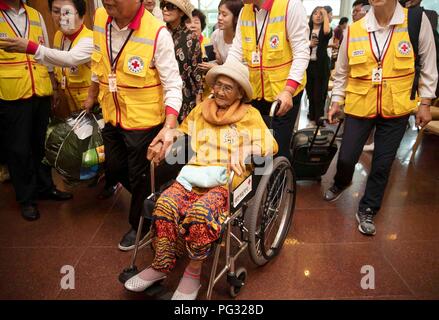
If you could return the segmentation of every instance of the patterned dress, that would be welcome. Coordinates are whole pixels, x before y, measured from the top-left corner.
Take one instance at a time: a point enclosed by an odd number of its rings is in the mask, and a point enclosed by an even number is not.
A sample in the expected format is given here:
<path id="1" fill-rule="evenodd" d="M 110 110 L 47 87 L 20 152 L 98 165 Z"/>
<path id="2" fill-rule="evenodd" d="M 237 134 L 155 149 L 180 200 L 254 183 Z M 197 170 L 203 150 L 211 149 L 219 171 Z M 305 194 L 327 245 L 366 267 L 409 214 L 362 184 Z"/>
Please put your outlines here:
<path id="1" fill-rule="evenodd" d="M 214 188 L 208 189 L 195 188 L 191 191 L 187 191 L 180 183 L 176 182 L 163 192 L 157 202 L 153 215 L 153 222 L 152 226 L 153 236 L 153 246 L 155 253 L 152 267 L 156 270 L 168 273 L 174 268 L 177 257 L 181 257 L 185 251 L 191 260 L 203 260 L 209 256 L 212 251 L 214 242 L 220 237 L 221 231 L 221 227 L 227 217 L 227 210 L 228 190 L 220 186 Z"/>
<path id="2" fill-rule="evenodd" d="M 202 62 L 202 56 L 200 44 L 198 36 L 187 28 L 184 23 L 179 25 L 175 30 L 168 27 L 174 41 L 175 50 L 175 54 L 183 84 L 182 94 L 183 98 L 182 106 L 178 118 L 181 123 L 184 119 L 196 105 L 196 95 L 203 92 L 202 76 L 202 72 L 197 68 L 198 64 Z"/>

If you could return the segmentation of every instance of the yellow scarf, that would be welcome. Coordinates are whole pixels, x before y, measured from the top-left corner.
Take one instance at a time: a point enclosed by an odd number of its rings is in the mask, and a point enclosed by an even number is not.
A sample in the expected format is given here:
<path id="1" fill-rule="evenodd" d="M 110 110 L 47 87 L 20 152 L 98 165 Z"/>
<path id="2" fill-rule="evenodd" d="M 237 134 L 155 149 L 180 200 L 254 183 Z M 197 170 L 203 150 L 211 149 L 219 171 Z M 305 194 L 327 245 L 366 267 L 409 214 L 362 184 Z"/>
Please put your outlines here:
<path id="1" fill-rule="evenodd" d="M 211 124 L 220 126 L 223 125 L 227 125 L 235 123 L 239 121 L 243 118 L 247 111 L 250 106 L 251 105 L 245 104 L 238 100 L 229 107 L 223 111 L 216 104 L 214 99 L 208 98 L 202 102 L 202 115 L 205 121 Z"/>

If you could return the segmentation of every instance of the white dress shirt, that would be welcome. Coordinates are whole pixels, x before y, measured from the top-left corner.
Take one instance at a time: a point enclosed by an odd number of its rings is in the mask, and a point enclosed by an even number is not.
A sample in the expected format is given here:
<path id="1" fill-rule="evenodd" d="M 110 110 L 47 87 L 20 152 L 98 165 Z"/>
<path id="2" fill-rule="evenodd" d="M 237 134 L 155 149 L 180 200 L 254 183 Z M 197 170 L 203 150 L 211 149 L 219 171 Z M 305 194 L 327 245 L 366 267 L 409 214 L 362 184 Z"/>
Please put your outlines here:
<path id="1" fill-rule="evenodd" d="M 289 74 L 288 79 L 301 83 L 309 63 L 310 55 L 309 42 L 309 28 L 305 8 L 300 0 L 290 0 L 287 11 L 287 34 L 293 55 L 293 60 Z M 229 51 L 227 59 L 234 59 L 240 62 L 243 62 L 242 45 L 242 41 L 240 25 L 242 10 L 238 20 L 234 41 Z M 256 21 L 258 34 L 261 30 L 267 11 L 261 8 L 260 10 L 256 9 Z M 262 32 L 264 37 L 266 30 L 266 24 Z"/>
<path id="2" fill-rule="evenodd" d="M 61 50 L 56 49 L 52 49 L 42 45 L 39 46 L 35 54 L 34 59 L 39 63 L 51 66 L 70 67 L 82 65 L 90 62 L 93 49 L 93 37 L 85 37 L 80 39 L 74 47 L 68 50 L 72 42 L 66 37 L 64 37 L 64 48 L 61 48 Z"/>
<path id="3" fill-rule="evenodd" d="M 175 57 L 174 47 L 174 43 L 171 35 L 166 28 L 162 28 L 160 31 L 156 41 L 156 48 L 154 53 L 153 62 L 159 74 L 164 93 L 164 101 L 165 105 L 170 107 L 179 112 L 182 104 L 182 89 L 183 83 L 180 76 L 178 64 Z M 112 50 L 114 59 L 116 57 L 129 35 L 131 30 L 127 26 L 121 29 L 117 25 L 114 19 L 111 23 L 112 28 L 111 32 Z M 93 73 L 92 77 L 92 81 L 97 82 L 99 81 L 97 76 Z"/>
<path id="4" fill-rule="evenodd" d="M 27 21 L 27 15 L 24 6 L 20 6 L 18 12 L 11 8 L 10 10 L 4 10 L 4 16 L 10 25 L 15 29 L 14 24 L 18 28 L 15 32 L 19 31 L 19 32 L 23 38 L 28 38 L 29 30 L 29 21 Z M 44 44 L 49 46 L 49 39 L 46 26 L 43 18 L 39 12 L 39 15 L 43 34 Z M 52 72 L 53 68 L 49 66 L 49 71 Z"/>
<path id="5" fill-rule="evenodd" d="M 419 38 L 419 51 L 421 67 L 419 86 L 418 93 L 421 98 L 434 98 L 438 79 L 437 69 L 436 65 L 435 46 L 432 28 L 427 16 L 423 13 Z M 343 39 L 336 64 L 336 70 L 334 76 L 332 98 L 332 102 L 340 102 L 344 101 L 345 93 L 345 89 L 347 84 L 349 67 L 347 52 L 347 30 L 345 30 Z M 388 26 L 382 28 L 375 19 L 373 6 L 366 15 L 363 21 L 368 32 L 375 32 L 380 51 L 384 52 L 390 43 L 389 40 L 384 49 L 382 49 L 391 29 L 390 27 L 403 23 L 405 18 L 403 8 L 398 2 L 394 14 Z M 376 44 L 374 40 L 371 41 L 374 54 L 378 57 L 378 52 Z"/>

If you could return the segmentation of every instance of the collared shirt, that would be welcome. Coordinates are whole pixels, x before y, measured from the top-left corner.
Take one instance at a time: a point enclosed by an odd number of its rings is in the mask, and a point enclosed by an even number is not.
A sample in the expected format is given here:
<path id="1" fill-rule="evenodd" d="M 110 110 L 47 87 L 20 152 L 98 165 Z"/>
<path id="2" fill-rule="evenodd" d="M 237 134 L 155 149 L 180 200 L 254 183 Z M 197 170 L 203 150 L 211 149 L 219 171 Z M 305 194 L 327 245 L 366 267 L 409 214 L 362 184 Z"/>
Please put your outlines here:
<path id="1" fill-rule="evenodd" d="M 288 79 L 301 84 L 309 62 L 310 57 L 309 40 L 309 28 L 305 8 L 300 0 L 291 0 L 289 3 L 286 16 L 287 20 L 287 34 L 291 48 L 294 54 L 293 60 L 289 74 Z M 234 59 L 240 62 L 243 60 L 242 41 L 240 26 L 241 14 L 240 14 L 233 43 L 229 51 L 227 59 Z M 266 0 L 259 10 L 255 8 L 256 17 L 256 21 L 258 32 L 260 32 L 266 15 L 270 10 L 275 0 Z M 265 36 L 266 24 L 262 31 Z"/>
<path id="2" fill-rule="evenodd" d="M 27 38 L 29 30 L 29 21 L 27 21 L 27 16 L 25 8 L 21 5 L 18 12 L 1 1 L 0 2 L 0 9 L 5 13 L 4 16 L 6 20 L 11 26 L 15 25 L 20 33 L 24 38 Z M 46 26 L 43 17 L 39 14 L 43 34 L 44 44 L 49 45 L 49 39 Z M 49 67 L 49 72 L 53 72 L 53 68 Z"/>
<path id="3" fill-rule="evenodd" d="M 175 58 L 174 45 L 173 40 L 169 32 L 166 28 L 162 28 L 159 32 L 156 42 L 156 47 L 153 58 L 153 62 L 159 74 L 164 93 L 164 101 L 165 105 L 175 110 L 178 115 L 182 104 L 182 80 L 180 76 L 178 64 Z M 112 30 L 111 35 L 113 57 L 116 57 L 128 37 L 130 32 L 139 28 L 142 16 L 139 13 L 130 24 L 124 28 L 120 28 L 114 20 L 110 18 Z M 98 77 L 93 74 L 92 77 L 92 81 L 98 82 Z"/>
<path id="4" fill-rule="evenodd" d="M 436 65 L 435 46 L 433 34 L 431 25 L 427 17 L 424 12 L 422 19 L 419 38 L 419 50 L 421 69 L 418 93 L 421 98 L 434 98 L 438 79 L 437 69 Z M 387 37 L 391 31 L 391 27 L 403 23 L 405 18 L 403 8 L 398 2 L 394 13 L 388 27 L 381 27 L 376 20 L 373 7 L 369 11 L 364 18 L 363 22 L 365 27 L 368 32 L 374 32 L 381 52 L 384 52 L 390 43 L 389 40 L 384 49 L 382 49 L 385 43 Z M 347 52 L 347 30 L 345 30 L 336 65 L 336 70 L 334 76 L 334 85 L 332 93 L 332 102 L 343 102 L 345 95 L 345 90 L 347 83 L 349 66 Z M 375 41 L 371 41 L 374 54 L 378 57 L 378 51 Z"/>

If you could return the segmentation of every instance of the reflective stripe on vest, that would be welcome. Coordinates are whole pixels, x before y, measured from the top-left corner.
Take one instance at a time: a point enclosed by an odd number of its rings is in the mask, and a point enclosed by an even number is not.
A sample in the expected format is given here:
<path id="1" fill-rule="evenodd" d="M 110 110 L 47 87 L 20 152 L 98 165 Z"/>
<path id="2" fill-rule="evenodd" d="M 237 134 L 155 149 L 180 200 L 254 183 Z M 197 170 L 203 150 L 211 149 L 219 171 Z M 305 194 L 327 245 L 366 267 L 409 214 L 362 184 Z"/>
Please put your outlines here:
<path id="1" fill-rule="evenodd" d="M 129 130 L 141 130 L 159 125 L 164 121 L 165 116 L 163 100 L 163 90 L 158 72 L 152 65 L 156 39 L 159 31 L 165 26 L 145 9 L 139 29 L 134 31 L 121 54 L 116 67 L 117 93 L 111 93 L 108 86 L 111 69 L 107 48 L 106 32 L 108 16 L 104 8 L 99 8 L 96 12 L 94 26 L 94 51 L 92 55 L 92 73 L 98 76 L 100 85 L 98 100 L 101 105 L 105 122 L 120 126 Z"/>
<path id="2" fill-rule="evenodd" d="M 287 81 L 293 58 L 293 54 L 288 39 L 286 24 L 286 14 L 289 1 L 274 1 L 271 11 L 270 10 L 265 32 L 259 41 L 259 46 L 262 46 L 261 64 L 252 64 L 252 52 L 257 52 L 255 25 L 255 14 L 252 3 L 244 5 L 239 23 L 241 31 L 243 56 L 249 67 L 250 78 L 253 88 L 253 99 L 264 99 L 267 101 L 273 101 L 280 92 L 285 88 Z M 302 82 L 296 90 L 295 95 L 299 94 L 303 89 L 306 83 L 306 73 Z"/>
<path id="3" fill-rule="evenodd" d="M 48 96 L 52 94 L 52 86 L 47 67 L 39 64 L 34 60 L 32 55 L 28 55 L 19 53 L 9 53 L 0 49 L 0 99 L 9 101 L 14 100 L 30 98 L 34 95 L 41 96 Z M 37 43 L 44 41 L 39 12 L 34 9 L 24 5 L 29 22 L 28 31 L 28 39 Z M 4 35 L 11 38 L 15 38 L 16 34 L 3 15 L 4 13 L 0 11 L 0 34 Z"/>
<path id="4" fill-rule="evenodd" d="M 383 80 L 380 85 L 372 84 L 372 70 L 378 67 L 377 59 L 372 51 L 373 35 L 368 33 L 364 25 L 364 19 L 358 21 L 350 26 L 348 32 L 348 52 L 349 74 L 346 88 L 345 113 L 360 117 L 374 117 L 378 115 L 389 118 L 410 114 L 416 108 L 416 100 L 410 100 L 410 94 L 414 76 L 414 54 L 407 29 L 407 9 L 404 9 L 405 15 L 405 21 L 400 25 L 394 26 L 390 41 L 382 62 Z"/>
<path id="5" fill-rule="evenodd" d="M 73 67 L 68 68 L 55 67 L 54 70 L 56 78 L 59 84 L 61 83 L 64 75 L 66 78 L 66 87 L 64 91 L 66 95 L 70 111 L 73 112 L 82 109 L 83 104 L 88 95 L 88 90 L 91 84 L 91 69 L 88 63 Z M 76 37 L 72 43 L 71 48 L 75 47 L 82 38 L 93 38 L 93 32 L 84 26 L 80 33 Z M 63 32 L 57 31 L 54 38 L 54 48 L 61 50 L 68 50 L 68 48 L 62 48 L 63 38 Z"/>

